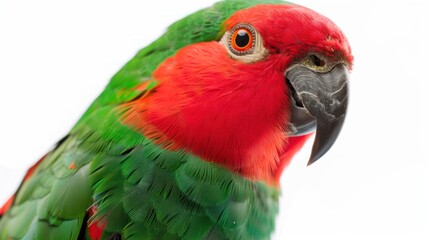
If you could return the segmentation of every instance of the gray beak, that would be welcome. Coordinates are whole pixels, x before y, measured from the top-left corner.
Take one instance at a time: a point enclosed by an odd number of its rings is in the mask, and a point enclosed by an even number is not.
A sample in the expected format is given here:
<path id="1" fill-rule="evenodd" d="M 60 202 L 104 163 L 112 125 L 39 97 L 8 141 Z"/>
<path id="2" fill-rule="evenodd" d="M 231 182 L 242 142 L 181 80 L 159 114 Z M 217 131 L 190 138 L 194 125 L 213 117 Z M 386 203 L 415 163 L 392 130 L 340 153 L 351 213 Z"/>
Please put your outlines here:
<path id="1" fill-rule="evenodd" d="M 308 165 L 312 164 L 324 155 L 332 147 L 340 132 L 345 118 L 348 102 L 348 71 L 345 64 L 340 63 L 327 72 L 320 73 L 303 66 L 297 65 L 286 72 L 286 77 L 290 89 L 291 99 L 291 114 L 289 128 L 293 130 L 291 135 L 301 135 L 307 133 L 316 127 L 316 134 L 310 159 Z"/>

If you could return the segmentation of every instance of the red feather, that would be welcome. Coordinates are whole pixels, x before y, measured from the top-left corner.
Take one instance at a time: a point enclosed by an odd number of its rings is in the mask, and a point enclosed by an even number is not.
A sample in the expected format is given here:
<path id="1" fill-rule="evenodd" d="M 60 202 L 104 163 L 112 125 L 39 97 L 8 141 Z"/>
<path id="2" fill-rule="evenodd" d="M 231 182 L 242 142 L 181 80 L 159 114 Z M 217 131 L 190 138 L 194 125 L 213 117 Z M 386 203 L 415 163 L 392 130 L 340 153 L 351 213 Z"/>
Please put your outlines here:
<path id="1" fill-rule="evenodd" d="M 97 240 L 101 239 L 104 229 L 106 225 L 106 221 L 105 223 L 103 218 L 99 220 L 90 222 L 89 220 L 87 223 L 88 233 L 92 240 Z M 91 218 L 97 212 L 97 208 L 96 206 L 92 206 L 87 212 Z"/>
<path id="2" fill-rule="evenodd" d="M 12 195 L 0 209 L 0 216 L 4 215 L 4 212 L 5 214 L 10 207 L 11 207 L 15 197 L 15 195 Z"/>
<path id="3" fill-rule="evenodd" d="M 124 118 L 125 123 L 134 127 L 150 138 L 173 149 L 183 148 L 208 161 L 216 162 L 245 177 L 255 180 L 262 180 L 273 185 L 277 185 L 281 173 L 292 157 L 303 144 L 307 137 L 289 138 L 285 134 L 284 129 L 289 116 L 289 98 L 284 73 L 291 64 L 310 52 L 319 52 L 338 61 L 352 62 L 352 58 L 348 43 L 341 31 L 328 19 L 306 8 L 296 5 L 257 5 L 234 14 L 225 24 L 225 30 L 229 30 L 239 23 L 250 23 L 259 33 L 269 54 L 264 60 L 250 64 L 232 59 L 228 54 L 224 46 L 215 41 L 195 44 L 183 48 L 174 56 L 169 58 L 158 67 L 152 76 L 160 83 L 151 93 L 125 106 L 128 110 Z"/>

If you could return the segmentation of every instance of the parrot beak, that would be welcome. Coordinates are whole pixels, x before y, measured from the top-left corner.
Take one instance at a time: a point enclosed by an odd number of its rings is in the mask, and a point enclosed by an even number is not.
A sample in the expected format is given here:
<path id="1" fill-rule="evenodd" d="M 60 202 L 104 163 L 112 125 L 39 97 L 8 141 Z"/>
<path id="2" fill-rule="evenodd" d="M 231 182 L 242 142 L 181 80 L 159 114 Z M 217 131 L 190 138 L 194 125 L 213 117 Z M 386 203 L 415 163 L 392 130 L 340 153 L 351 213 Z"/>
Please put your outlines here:
<path id="1" fill-rule="evenodd" d="M 345 64 L 339 63 L 327 72 L 317 72 L 301 65 L 296 65 L 287 70 L 286 75 L 287 84 L 289 85 L 291 100 L 291 114 L 289 126 L 291 136 L 296 136 L 306 134 L 312 131 L 316 128 L 316 134 L 312 149 L 312 152 L 308 164 L 309 165 L 313 163 L 323 156 L 332 147 L 340 132 L 345 118 L 348 102 L 348 71 Z"/>

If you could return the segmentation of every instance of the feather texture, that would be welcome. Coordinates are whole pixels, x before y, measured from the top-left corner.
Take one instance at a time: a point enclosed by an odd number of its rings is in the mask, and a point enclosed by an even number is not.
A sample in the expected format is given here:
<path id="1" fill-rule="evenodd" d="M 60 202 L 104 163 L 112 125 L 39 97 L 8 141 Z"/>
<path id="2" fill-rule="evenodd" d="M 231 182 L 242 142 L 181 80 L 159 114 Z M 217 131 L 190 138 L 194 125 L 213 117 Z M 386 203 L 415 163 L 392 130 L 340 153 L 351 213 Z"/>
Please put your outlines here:
<path id="1" fill-rule="evenodd" d="M 266 48 L 275 53 L 267 57 L 268 61 L 253 64 L 253 77 L 268 81 L 255 82 L 246 70 L 251 65 L 240 63 L 228 64 L 233 61 L 227 54 L 217 59 L 238 69 L 245 77 L 240 76 L 226 68 L 217 77 L 192 79 L 193 83 L 185 77 L 205 76 L 208 70 L 196 65 L 202 62 L 197 56 L 192 60 L 192 53 L 206 56 L 215 53 L 221 56 L 223 47 L 217 42 L 229 26 L 243 17 L 240 13 L 231 20 L 230 16 L 238 11 L 258 4 L 279 4 L 284 2 L 276 0 L 227 0 L 195 13 L 173 24 L 163 36 L 142 50 L 117 73 L 65 138 L 34 167 L 29 172 L 11 201 L 0 210 L 0 239 L 106 239 L 110 238 L 145 239 L 268 239 L 274 228 L 274 222 L 278 209 L 279 190 L 277 184 L 282 170 L 306 139 L 306 136 L 292 139 L 284 135 L 283 125 L 287 119 L 288 100 L 280 100 L 288 97 L 284 76 L 284 67 L 292 61 L 293 49 L 282 57 L 275 48 Z M 173 117 L 174 126 L 166 124 L 163 128 L 156 124 L 156 117 L 169 118 L 176 109 L 184 106 L 189 99 L 201 101 L 187 106 L 197 106 L 206 112 L 192 111 L 192 107 L 186 110 L 188 115 L 202 113 L 199 119 L 222 119 L 207 128 L 206 121 L 184 123 L 181 114 Z M 195 93 L 174 87 L 187 84 L 198 89 L 196 81 L 230 87 L 230 91 L 220 91 L 208 96 L 219 95 L 215 98 L 195 98 L 188 96 Z M 239 109 L 244 101 L 236 101 L 235 94 L 251 83 L 253 88 L 245 94 L 244 102 L 251 102 L 246 111 L 224 111 L 224 116 L 218 116 L 226 106 Z M 171 134 L 179 123 L 188 127 L 179 134 L 189 136 L 200 136 L 206 134 L 208 138 L 178 138 Z M 146 116 L 148 99 L 170 103 L 151 106 L 162 106 Z M 212 107 L 204 106 L 206 99 L 218 104 L 214 112 Z M 239 137 L 219 134 L 239 129 Z M 168 68 L 175 65 L 178 75 L 168 75 Z M 179 58 L 184 56 L 190 60 L 188 69 Z M 222 74 L 237 82 L 223 82 Z M 214 46 L 215 52 L 203 51 L 206 46 Z M 211 92 L 219 90 L 210 85 L 204 91 Z M 274 13 L 281 13 L 277 6 L 270 6 Z M 177 94 L 182 101 L 176 106 L 174 101 Z M 263 20 L 265 14 L 253 16 Z M 168 93 L 163 97 L 153 98 L 162 94 Z M 339 46 L 341 42 L 335 42 L 334 47 Z M 269 9 L 267 5 L 259 9 Z M 312 35 L 319 37 L 315 31 Z"/>

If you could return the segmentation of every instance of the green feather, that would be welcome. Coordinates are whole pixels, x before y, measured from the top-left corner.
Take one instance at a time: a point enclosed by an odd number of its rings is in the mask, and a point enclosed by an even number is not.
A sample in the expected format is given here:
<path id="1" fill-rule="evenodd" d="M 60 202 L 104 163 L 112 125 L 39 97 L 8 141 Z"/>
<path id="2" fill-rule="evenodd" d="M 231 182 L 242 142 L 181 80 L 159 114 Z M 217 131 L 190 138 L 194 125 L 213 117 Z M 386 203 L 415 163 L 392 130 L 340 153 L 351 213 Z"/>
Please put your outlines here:
<path id="1" fill-rule="evenodd" d="M 285 2 L 274 0 L 227 0 L 195 13 L 171 25 L 165 34 L 148 46 L 144 48 L 117 73 L 113 76 L 110 82 L 73 128 L 67 138 L 48 154 L 30 179 L 21 184 L 12 207 L 0 220 L 0 239 L 76 239 L 86 227 L 86 211 L 94 204 L 99 211 L 88 221 L 106 220 L 107 224 L 102 238 L 107 238 L 112 233 L 119 233 L 126 239 L 268 239 L 274 228 L 274 218 L 278 210 L 278 190 L 261 183 L 245 179 L 219 166 L 205 161 L 182 150 L 176 151 L 168 151 L 148 140 L 138 132 L 120 123 L 123 111 L 118 107 L 155 88 L 158 83 L 152 79 L 152 73 L 159 64 L 185 46 L 199 42 L 219 40 L 223 33 L 222 24 L 230 15 L 238 10 L 262 3 L 280 4 Z M 147 81 L 151 81 L 144 90 L 136 87 Z"/>
<path id="2" fill-rule="evenodd" d="M 79 148 L 76 148 L 74 137 L 70 137 L 60 146 L 47 155 L 46 160 L 41 164 L 32 177 L 21 185 L 12 208 L 4 215 L 0 222 L 0 239 L 16 238 L 41 239 L 56 239 L 60 236 L 64 239 L 76 239 L 79 233 L 85 214 L 86 210 L 90 205 L 92 201 L 91 196 L 91 187 L 88 180 L 88 167 L 89 169 L 87 154 L 71 154 Z M 65 165 L 69 160 L 74 162 L 74 170 Z M 72 158 L 72 160 L 65 158 Z"/>

